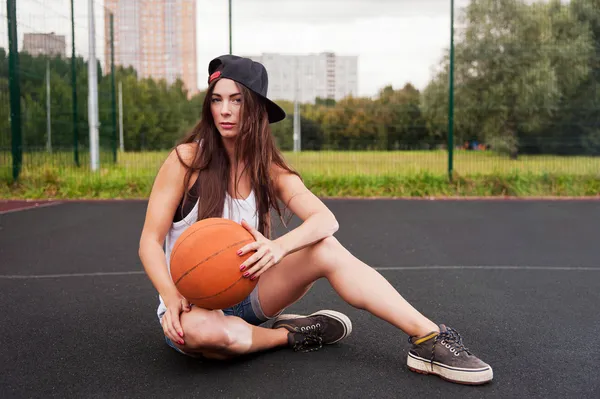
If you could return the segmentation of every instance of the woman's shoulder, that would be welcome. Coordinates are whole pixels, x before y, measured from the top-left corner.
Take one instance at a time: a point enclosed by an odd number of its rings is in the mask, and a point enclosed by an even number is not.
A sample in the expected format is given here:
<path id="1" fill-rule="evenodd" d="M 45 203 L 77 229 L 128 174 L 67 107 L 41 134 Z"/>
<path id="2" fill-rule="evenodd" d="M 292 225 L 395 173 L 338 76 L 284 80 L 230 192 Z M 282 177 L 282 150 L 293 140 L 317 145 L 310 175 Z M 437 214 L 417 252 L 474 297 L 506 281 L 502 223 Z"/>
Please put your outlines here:
<path id="1" fill-rule="evenodd" d="M 278 164 L 276 162 L 272 162 L 270 166 L 270 173 L 272 177 L 272 178 L 276 179 L 280 177 L 288 176 L 292 176 L 299 177 L 299 176 L 298 172 L 293 169 L 293 168 Z"/>
<path id="2" fill-rule="evenodd" d="M 269 170 L 272 178 L 273 180 L 277 180 L 279 178 L 283 175 L 289 173 L 286 169 L 274 163 L 272 163 Z"/>
<path id="3" fill-rule="evenodd" d="M 180 144 L 174 148 L 182 155 L 182 156 L 187 158 L 194 157 L 197 152 L 199 148 L 199 144 L 196 142 L 189 142 L 191 143 L 186 143 Z"/>
<path id="4" fill-rule="evenodd" d="M 191 165 L 194 160 L 199 149 L 199 144 L 196 142 L 190 142 L 177 145 L 170 153 L 167 160 L 170 161 L 176 161 L 182 163 L 187 167 L 191 166 Z"/>
<path id="5" fill-rule="evenodd" d="M 161 190 L 170 187 L 183 194 L 183 187 L 182 183 L 185 181 L 196 156 L 198 143 L 184 143 L 178 145 L 170 151 L 168 155 L 160 168 L 156 179 Z M 195 170 L 190 176 L 189 186 L 193 183 L 197 175 Z"/>
<path id="6" fill-rule="evenodd" d="M 302 180 L 299 175 L 293 170 L 288 169 L 280 165 L 272 164 L 270 170 L 271 179 L 277 191 L 281 193 L 281 192 L 289 190 L 291 186 L 292 187 L 297 188 L 298 183 L 302 184 Z"/>

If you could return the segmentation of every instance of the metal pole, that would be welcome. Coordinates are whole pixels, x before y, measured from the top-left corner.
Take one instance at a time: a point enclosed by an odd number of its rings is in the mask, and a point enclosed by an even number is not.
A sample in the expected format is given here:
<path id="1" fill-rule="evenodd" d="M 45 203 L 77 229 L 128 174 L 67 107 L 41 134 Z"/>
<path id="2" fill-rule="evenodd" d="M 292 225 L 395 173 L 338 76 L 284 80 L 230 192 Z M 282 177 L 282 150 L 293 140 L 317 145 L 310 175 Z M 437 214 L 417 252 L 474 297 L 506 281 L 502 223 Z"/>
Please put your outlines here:
<path id="1" fill-rule="evenodd" d="M 297 99 L 294 102 L 294 108 L 293 131 L 293 152 L 297 152 L 301 151 L 300 140 L 300 126 L 299 105 Z"/>
<path id="2" fill-rule="evenodd" d="M 118 87 L 118 92 L 119 114 L 119 131 L 120 151 L 124 153 L 124 147 L 123 126 L 123 110 L 122 87 L 122 83 L 120 80 Z"/>
<path id="3" fill-rule="evenodd" d="M 92 171 L 97 171 L 99 167 L 98 109 L 97 88 L 97 70 L 95 50 L 95 31 L 94 8 L 94 0 L 88 0 L 89 46 L 88 75 L 88 122 L 89 130 L 90 152 L 90 166 Z"/>
<path id="4" fill-rule="evenodd" d="M 79 159 L 78 144 L 78 115 L 76 81 L 76 67 L 75 44 L 74 10 L 74 0 L 71 0 L 71 19 L 72 41 L 71 68 L 72 101 L 72 108 L 73 116 L 72 114 L 73 130 L 73 139 L 74 161 L 76 166 L 79 167 L 80 165 Z"/>
<path id="5" fill-rule="evenodd" d="M 298 94 L 299 87 L 298 56 L 295 60 L 294 83 L 294 107 L 293 130 L 293 152 L 301 152 L 301 133 L 300 114 Z"/>
<path id="6" fill-rule="evenodd" d="M 454 109 L 454 0 L 450 0 L 451 8 L 451 17 L 450 48 L 449 77 L 449 96 L 448 119 L 448 175 L 450 182 L 452 182 L 453 168 L 453 155 L 454 143 L 453 131 L 454 123 L 453 125 Z"/>
<path id="7" fill-rule="evenodd" d="M 232 0 L 229 0 L 229 53 L 231 56 L 232 52 Z"/>
<path id="8" fill-rule="evenodd" d="M 113 158 L 113 162 L 117 163 L 117 129 L 116 106 L 115 72 L 114 55 L 114 16 L 111 11 L 110 18 L 110 37 L 111 59 L 111 95 L 112 117 L 112 125 L 113 129 L 112 142 Z"/>
<path id="9" fill-rule="evenodd" d="M 47 123 L 47 141 L 46 146 L 47 152 L 52 153 L 51 132 L 51 100 L 50 79 L 50 75 L 49 62 L 47 59 L 46 66 L 46 92 L 47 96 L 46 101 Z"/>
<path id="10" fill-rule="evenodd" d="M 20 173 L 22 162 L 22 148 L 20 86 L 18 47 L 16 8 L 16 0 L 7 0 L 7 16 L 9 49 L 9 79 L 10 101 L 11 141 L 12 146 L 13 180 L 17 180 Z"/>

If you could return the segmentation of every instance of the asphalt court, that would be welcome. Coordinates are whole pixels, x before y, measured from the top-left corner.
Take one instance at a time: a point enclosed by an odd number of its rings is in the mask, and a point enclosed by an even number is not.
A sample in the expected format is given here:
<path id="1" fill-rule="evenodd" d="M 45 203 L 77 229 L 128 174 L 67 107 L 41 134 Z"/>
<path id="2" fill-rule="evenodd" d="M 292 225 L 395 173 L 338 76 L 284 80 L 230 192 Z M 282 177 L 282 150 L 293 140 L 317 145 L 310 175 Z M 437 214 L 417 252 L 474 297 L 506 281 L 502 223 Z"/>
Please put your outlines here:
<path id="1" fill-rule="evenodd" d="M 494 367 L 494 382 L 480 387 L 459 386 L 434 377 L 415 374 L 406 369 L 407 336 L 386 323 L 343 302 L 325 280 L 318 281 L 310 293 L 288 311 L 306 313 L 326 308 L 345 312 L 353 321 L 353 333 L 345 341 L 305 355 L 284 349 L 253 355 L 229 362 L 202 361 L 183 357 L 165 345 L 156 316 L 157 297 L 138 260 L 137 246 L 145 212 L 145 202 L 66 203 L 0 215 L 0 295 L 5 317 L 0 329 L 4 344 L 0 350 L 0 395 L 4 398 L 45 397 L 111 397 L 302 398 L 318 395 L 324 397 L 428 397 L 446 395 L 453 397 L 600 397 L 600 383 L 595 362 L 600 354 L 597 333 L 600 323 L 597 308 L 600 301 L 600 253 L 598 249 L 600 201 L 417 201 L 395 200 L 327 200 L 341 225 L 336 237 L 356 256 L 377 269 L 403 296 L 430 319 L 457 328 L 469 348 Z"/>

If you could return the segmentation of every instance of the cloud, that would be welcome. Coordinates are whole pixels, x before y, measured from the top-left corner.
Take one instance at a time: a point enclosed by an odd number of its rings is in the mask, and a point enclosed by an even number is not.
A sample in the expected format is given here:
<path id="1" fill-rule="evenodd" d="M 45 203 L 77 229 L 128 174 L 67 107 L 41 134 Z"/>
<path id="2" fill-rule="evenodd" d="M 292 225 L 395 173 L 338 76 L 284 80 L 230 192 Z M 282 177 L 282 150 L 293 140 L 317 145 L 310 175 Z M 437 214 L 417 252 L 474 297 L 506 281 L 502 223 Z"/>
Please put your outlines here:
<path id="1" fill-rule="evenodd" d="M 71 15 L 70 0 L 55 0 L 42 3 L 38 0 L 18 0 L 17 5 L 17 29 L 19 48 L 22 49 L 24 33 L 46 33 L 53 32 L 58 35 L 64 35 L 66 40 L 67 53 L 70 57 L 72 36 L 71 27 Z M 87 0 L 74 0 L 74 6 L 75 16 L 74 21 L 76 54 L 87 58 L 89 54 L 88 9 Z M 104 12 L 103 1 L 95 0 L 94 5 L 96 40 L 96 56 L 101 62 L 104 58 Z M 0 25 L 0 47 L 8 48 L 8 32 L 5 16 Z M 7 10 L 3 8 L 4 16 Z"/>
<path id="2" fill-rule="evenodd" d="M 400 87 L 409 81 L 422 89 L 430 79 L 430 68 L 438 62 L 449 42 L 449 0 L 233 0 L 233 51 L 237 54 L 255 55 L 265 52 L 302 54 L 329 51 L 342 55 L 357 55 L 359 59 L 359 95 L 376 95 L 379 89 L 388 84 Z M 197 0 L 197 45 L 199 86 L 205 87 L 208 62 L 214 57 L 229 52 L 228 1 Z M 19 0 L 18 5 L 19 18 L 22 22 L 19 28 L 20 42 L 25 31 L 55 32 L 66 36 L 68 53 L 70 54 L 70 0 L 55 0 L 41 7 L 38 0 Z M 87 0 L 75 0 L 76 27 L 76 51 L 88 58 Z M 104 32 L 102 1 L 95 1 L 97 57 L 102 61 Z M 0 45 L 7 45 L 6 23 L 0 27 Z M 469 0 L 455 0 L 455 8 L 465 7 Z"/>
<path id="3" fill-rule="evenodd" d="M 449 15 L 450 2 L 446 0 L 422 0 L 418 1 L 410 0 L 242 0 L 232 0 L 233 15 L 240 14 L 248 17 L 248 13 L 263 20 L 275 20 L 280 19 L 288 21 L 301 21 L 305 24 L 327 24 L 333 21 L 340 23 L 380 17 L 384 16 L 401 18 L 412 17 L 436 17 Z M 456 0 L 455 7 L 467 2 L 464 0 Z"/>
<path id="4" fill-rule="evenodd" d="M 359 95 L 370 96 L 377 94 L 378 90 L 389 84 L 400 87 L 409 82 L 422 89 L 430 79 L 430 68 L 438 63 L 449 40 L 449 10 L 439 11 L 439 4 L 449 5 L 447 1 L 430 0 L 421 3 L 383 0 L 369 2 L 361 0 L 348 1 L 334 0 L 283 0 L 275 2 L 270 0 L 244 0 L 244 9 L 235 6 L 238 1 L 233 0 L 233 52 L 242 55 L 256 55 L 267 52 L 290 54 L 318 53 L 328 51 L 341 55 L 355 55 L 359 57 Z M 207 0 L 202 0 L 198 6 L 198 24 L 199 80 L 201 87 L 205 87 L 206 75 L 206 66 L 212 57 L 229 52 L 228 21 L 228 4 L 217 6 Z M 346 11 L 340 8 L 344 4 L 348 5 Z M 277 8 L 268 7 L 273 4 L 278 4 Z M 319 11 L 314 7 L 321 5 Z"/>

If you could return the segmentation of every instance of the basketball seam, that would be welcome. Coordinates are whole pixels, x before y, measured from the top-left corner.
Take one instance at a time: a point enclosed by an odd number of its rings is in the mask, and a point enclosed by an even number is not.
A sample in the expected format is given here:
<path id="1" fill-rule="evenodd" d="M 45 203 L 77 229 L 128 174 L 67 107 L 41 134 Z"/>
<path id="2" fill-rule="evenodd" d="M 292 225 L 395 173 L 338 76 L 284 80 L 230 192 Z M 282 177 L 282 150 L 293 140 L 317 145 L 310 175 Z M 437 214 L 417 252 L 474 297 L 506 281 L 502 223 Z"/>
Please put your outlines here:
<path id="1" fill-rule="evenodd" d="M 190 234 L 179 242 L 177 242 L 171 252 L 171 259 L 173 259 L 173 257 L 176 251 L 182 244 L 184 242 L 189 238 L 195 233 L 203 229 L 208 228 L 214 226 L 227 225 L 231 224 L 228 222 L 219 222 L 212 224 L 198 227 Z"/>
<path id="2" fill-rule="evenodd" d="M 241 282 L 242 277 L 241 277 L 233 283 L 232 284 L 221 291 L 208 296 L 200 297 L 191 297 L 187 299 L 194 300 L 203 300 L 215 297 L 227 291 L 237 284 L 240 280 Z"/>
<path id="3" fill-rule="evenodd" d="M 214 253 L 202 260 L 184 273 L 179 277 L 175 283 L 176 286 L 185 276 L 186 276 L 193 271 L 199 266 L 203 263 L 210 259 L 231 248 L 232 247 L 248 242 L 249 242 L 253 241 L 249 239 L 245 240 L 244 240 L 233 243 L 226 247 Z"/>

